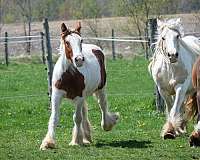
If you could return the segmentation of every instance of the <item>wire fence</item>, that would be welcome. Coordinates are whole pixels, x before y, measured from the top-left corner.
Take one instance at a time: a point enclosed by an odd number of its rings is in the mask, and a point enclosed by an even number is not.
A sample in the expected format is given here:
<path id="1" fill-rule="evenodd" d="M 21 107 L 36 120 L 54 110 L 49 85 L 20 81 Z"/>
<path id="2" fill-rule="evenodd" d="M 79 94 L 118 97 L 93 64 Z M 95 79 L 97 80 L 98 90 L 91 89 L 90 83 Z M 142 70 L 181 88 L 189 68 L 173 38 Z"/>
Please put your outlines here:
<path id="1" fill-rule="evenodd" d="M 37 55 L 42 61 L 44 54 L 44 42 L 43 35 L 38 33 L 38 35 L 24 36 L 14 36 L 0 37 L 0 61 L 3 65 L 5 62 L 5 48 L 7 44 L 8 49 L 9 61 L 20 62 L 22 58 L 23 65 L 14 63 L 14 64 L 7 68 L 0 64 L 0 101 L 14 101 L 17 99 L 21 100 L 35 98 L 42 99 L 48 97 L 47 92 L 46 69 L 45 71 L 46 66 L 41 64 L 37 60 L 38 65 L 34 65 L 31 63 L 24 63 L 28 61 L 22 57 Z M 113 69 L 108 69 L 108 73 L 117 73 L 117 75 L 112 75 L 112 77 L 108 77 L 108 96 L 112 97 L 115 96 L 131 96 L 143 98 L 152 97 L 154 96 L 154 92 L 153 83 L 147 85 L 146 79 L 148 79 L 147 72 L 139 69 L 135 70 L 130 70 L 126 69 L 126 73 Z M 93 42 L 97 43 L 99 41 L 103 42 L 103 46 L 105 53 L 109 53 L 111 55 L 113 48 L 113 42 L 115 42 L 115 50 L 116 54 L 120 59 L 122 55 L 123 56 L 128 55 L 135 53 L 141 52 L 141 44 L 149 45 L 149 37 L 145 36 L 133 36 L 135 37 L 128 36 L 124 37 L 115 36 L 111 37 L 83 37 L 83 39 L 86 43 L 89 42 Z M 51 42 L 53 53 L 59 52 L 55 49 L 59 47 L 60 40 L 60 36 L 51 36 Z M 31 44 L 31 53 L 27 54 L 25 51 L 27 42 Z M 137 73 L 137 78 L 131 80 L 127 73 L 128 71 L 131 75 Z M 192 35 L 190 34 L 200 35 L 200 32 L 189 32 L 184 35 Z M 118 84 L 115 88 L 110 87 L 110 84 Z M 134 83 L 132 82 L 138 83 L 131 88 L 129 84 Z M 135 90 L 138 92 L 130 92 Z M 144 90 L 140 91 L 142 87 Z M 145 73 L 146 77 L 143 77 Z M 17 57 L 18 59 L 13 59 Z"/>
<path id="2" fill-rule="evenodd" d="M 19 100 L 23 101 L 29 99 L 47 99 L 48 97 L 47 90 L 47 86 L 45 66 L 41 64 L 27 64 L 14 64 L 8 67 L 0 68 L 0 102 L 14 101 Z M 107 72 L 108 74 L 108 91 L 107 93 L 108 97 L 127 97 L 131 96 L 143 98 L 152 97 L 154 96 L 153 89 L 149 83 L 144 76 L 148 78 L 147 71 L 139 68 L 133 70 L 131 69 L 127 69 L 125 74 L 122 70 L 116 69 L 108 68 Z M 130 83 L 136 81 L 141 81 L 135 85 L 131 85 L 132 87 L 130 90 Z M 129 74 L 138 75 L 135 77 L 128 80 Z M 115 87 L 111 86 L 114 84 L 119 84 Z M 139 88 L 143 88 L 143 90 L 139 91 Z M 131 92 L 136 90 L 138 92 Z M 148 86 L 145 89 L 144 86 Z"/>

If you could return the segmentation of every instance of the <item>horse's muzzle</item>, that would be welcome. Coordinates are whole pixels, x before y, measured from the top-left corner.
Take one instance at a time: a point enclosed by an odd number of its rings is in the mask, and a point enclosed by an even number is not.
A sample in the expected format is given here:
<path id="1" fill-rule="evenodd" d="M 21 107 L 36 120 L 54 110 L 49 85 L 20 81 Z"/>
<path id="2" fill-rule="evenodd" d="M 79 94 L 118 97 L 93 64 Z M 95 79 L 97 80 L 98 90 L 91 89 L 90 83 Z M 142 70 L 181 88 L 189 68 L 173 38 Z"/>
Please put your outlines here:
<path id="1" fill-rule="evenodd" d="M 168 54 L 170 62 L 171 63 L 176 63 L 178 60 L 178 53 L 170 55 Z"/>
<path id="2" fill-rule="evenodd" d="M 75 59 L 75 63 L 77 67 L 81 67 L 83 65 L 84 61 L 84 57 L 80 56 L 77 56 Z"/>
<path id="3" fill-rule="evenodd" d="M 169 57 L 170 63 L 175 63 L 179 60 L 176 58 L 174 58 L 170 57 L 170 59 Z"/>

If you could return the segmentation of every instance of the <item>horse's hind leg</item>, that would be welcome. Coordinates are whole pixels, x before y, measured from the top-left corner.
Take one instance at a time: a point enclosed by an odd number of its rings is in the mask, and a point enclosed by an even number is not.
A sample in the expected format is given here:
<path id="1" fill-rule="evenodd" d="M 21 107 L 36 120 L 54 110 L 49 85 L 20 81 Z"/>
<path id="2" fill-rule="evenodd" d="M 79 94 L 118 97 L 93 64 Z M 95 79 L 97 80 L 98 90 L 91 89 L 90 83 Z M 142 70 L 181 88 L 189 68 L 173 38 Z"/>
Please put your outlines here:
<path id="1" fill-rule="evenodd" d="M 76 106 L 74 107 L 76 107 L 75 112 L 73 116 L 74 126 L 72 133 L 72 141 L 68 144 L 71 145 L 83 145 L 83 129 L 82 125 L 83 119 L 83 114 L 82 112 L 84 104 L 84 98 L 82 97 L 76 97 L 74 101 Z"/>
<path id="2" fill-rule="evenodd" d="M 88 117 L 88 109 L 86 101 L 85 100 L 84 105 L 82 111 L 83 119 L 82 123 L 83 131 L 83 142 L 84 144 L 88 144 L 92 142 L 91 133 L 91 127 Z"/>
<path id="3" fill-rule="evenodd" d="M 98 100 L 99 105 L 101 110 L 102 115 L 102 119 L 101 124 L 102 128 L 106 131 L 110 131 L 117 122 L 118 118 L 119 118 L 119 114 L 117 113 L 113 113 L 109 112 L 107 103 L 107 99 L 105 91 L 105 88 L 101 88 L 103 89 L 97 90 L 95 94 Z"/>
<path id="4" fill-rule="evenodd" d="M 52 107 L 51 111 L 51 115 L 49 121 L 48 127 L 48 131 L 40 147 L 41 150 L 45 150 L 49 148 L 54 148 L 55 146 L 55 129 L 59 120 L 59 108 L 61 100 L 63 95 L 62 91 L 56 90 L 58 89 L 53 89 L 52 92 L 51 107 Z"/>

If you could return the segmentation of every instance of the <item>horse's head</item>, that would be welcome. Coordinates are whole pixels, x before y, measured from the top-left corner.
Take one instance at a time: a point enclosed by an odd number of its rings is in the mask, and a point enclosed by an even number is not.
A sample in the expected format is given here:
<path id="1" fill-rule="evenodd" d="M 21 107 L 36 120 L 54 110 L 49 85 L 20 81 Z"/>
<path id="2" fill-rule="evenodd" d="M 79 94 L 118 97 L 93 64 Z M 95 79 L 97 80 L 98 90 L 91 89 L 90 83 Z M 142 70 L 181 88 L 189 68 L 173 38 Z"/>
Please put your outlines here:
<path id="1" fill-rule="evenodd" d="M 161 43 L 160 44 L 162 48 L 163 52 L 165 52 L 165 54 L 168 58 L 171 63 L 173 63 L 177 62 L 179 55 L 179 40 L 180 40 L 182 35 L 180 29 L 179 31 L 180 19 L 172 19 L 164 22 L 158 20 L 159 34 L 159 39 Z"/>
<path id="2" fill-rule="evenodd" d="M 61 53 L 65 54 L 67 59 L 69 62 L 74 64 L 74 66 L 79 67 L 81 67 L 82 66 L 84 61 L 84 57 L 82 53 L 82 40 L 80 32 L 81 28 L 81 26 L 80 22 L 79 22 L 76 27 L 75 30 L 69 30 L 63 22 L 61 25 L 61 32 L 62 30 L 61 37 L 61 43 L 60 45 Z"/>

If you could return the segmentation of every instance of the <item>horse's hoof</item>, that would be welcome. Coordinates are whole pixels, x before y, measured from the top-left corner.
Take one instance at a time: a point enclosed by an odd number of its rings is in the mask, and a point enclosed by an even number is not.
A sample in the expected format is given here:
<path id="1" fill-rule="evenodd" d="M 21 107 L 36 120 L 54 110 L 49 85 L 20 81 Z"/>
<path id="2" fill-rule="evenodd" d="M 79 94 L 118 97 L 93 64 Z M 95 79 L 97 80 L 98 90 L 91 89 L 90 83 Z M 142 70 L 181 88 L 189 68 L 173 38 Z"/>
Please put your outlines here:
<path id="1" fill-rule="evenodd" d="M 175 139 L 175 134 L 168 132 L 170 133 L 166 133 L 163 138 L 166 139 Z"/>
<path id="2" fill-rule="evenodd" d="M 106 116 L 105 120 L 101 122 L 101 125 L 105 132 L 106 131 L 111 131 L 114 126 L 118 122 L 119 118 L 119 113 L 118 112 L 116 113 L 108 113 Z"/>
<path id="3" fill-rule="evenodd" d="M 84 145 L 88 145 L 92 142 L 86 139 L 83 139 L 83 143 Z"/>
<path id="4" fill-rule="evenodd" d="M 190 148 L 191 147 L 199 147 L 200 145 L 200 132 L 196 132 L 194 131 L 191 135 L 189 139 Z"/>
<path id="5" fill-rule="evenodd" d="M 43 142 L 40 147 L 40 151 L 41 150 L 54 149 L 55 147 L 55 143 L 47 142 Z"/>
<path id="6" fill-rule="evenodd" d="M 42 142 L 42 144 L 40 146 L 40 150 L 52 149 L 55 148 L 55 140 L 49 136 L 47 135 Z"/>
<path id="7" fill-rule="evenodd" d="M 71 146 L 81 146 L 85 144 L 82 142 L 80 143 L 79 141 L 79 143 L 72 140 L 69 144 Z"/>

